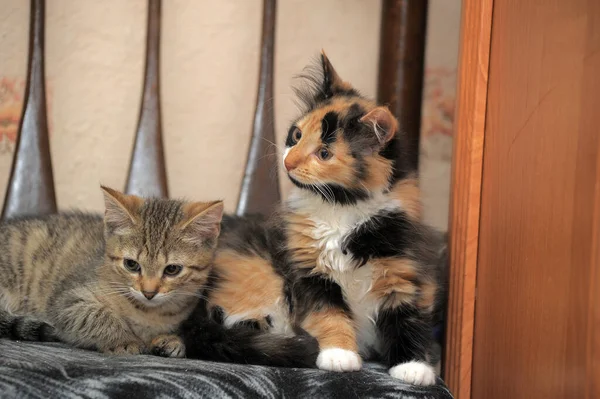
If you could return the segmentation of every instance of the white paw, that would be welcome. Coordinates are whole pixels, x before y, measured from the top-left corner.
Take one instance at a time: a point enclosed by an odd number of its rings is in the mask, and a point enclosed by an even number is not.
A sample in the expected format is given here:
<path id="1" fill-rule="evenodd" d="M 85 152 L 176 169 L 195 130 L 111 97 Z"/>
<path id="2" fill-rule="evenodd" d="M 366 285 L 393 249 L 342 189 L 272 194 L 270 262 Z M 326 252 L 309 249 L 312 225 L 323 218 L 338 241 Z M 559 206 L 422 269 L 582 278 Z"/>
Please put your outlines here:
<path id="1" fill-rule="evenodd" d="M 389 372 L 392 377 L 402 380 L 404 382 L 409 384 L 425 386 L 434 385 L 436 381 L 436 376 L 434 368 L 425 362 L 415 361 L 409 361 L 411 362 L 402 363 L 395 366 L 390 369 Z"/>
<path id="2" fill-rule="evenodd" d="M 341 372 L 346 371 L 357 371 L 361 369 L 362 365 L 361 357 L 355 352 L 339 348 L 328 348 L 320 351 L 316 362 L 319 369 Z"/>

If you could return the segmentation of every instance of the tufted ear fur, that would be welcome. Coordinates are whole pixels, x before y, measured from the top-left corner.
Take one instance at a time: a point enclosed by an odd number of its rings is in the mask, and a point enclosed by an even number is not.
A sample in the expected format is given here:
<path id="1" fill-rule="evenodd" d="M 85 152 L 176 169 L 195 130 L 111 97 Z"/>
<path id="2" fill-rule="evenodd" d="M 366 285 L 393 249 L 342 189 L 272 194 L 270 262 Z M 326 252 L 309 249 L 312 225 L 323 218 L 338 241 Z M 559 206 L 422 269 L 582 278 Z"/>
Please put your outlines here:
<path id="1" fill-rule="evenodd" d="M 373 129 L 376 135 L 380 145 L 383 145 L 391 140 L 398 131 L 398 123 L 396 119 L 392 114 L 387 107 L 380 106 L 373 109 L 360 119 L 361 122 L 370 125 Z"/>
<path id="2" fill-rule="evenodd" d="M 214 242 L 220 233 L 220 227 L 224 209 L 224 205 L 222 201 L 215 201 L 211 202 L 195 202 L 184 205 L 183 209 L 185 218 L 181 225 L 184 240 L 198 245 L 202 245 L 206 242 Z"/>
<path id="3" fill-rule="evenodd" d="M 331 63 L 323 50 L 322 49 L 321 56 L 321 60 L 323 75 L 323 79 L 322 90 L 326 98 L 332 97 L 333 95 L 341 93 L 345 93 L 353 91 L 352 86 L 348 83 L 342 80 L 333 67 Z"/>
<path id="4" fill-rule="evenodd" d="M 123 234 L 128 232 L 134 227 L 137 222 L 137 215 L 140 208 L 144 201 L 142 198 L 132 195 L 127 195 L 105 186 L 101 186 L 104 195 L 105 207 L 105 214 L 104 219 L 105 225 L 113 234 Z"/>

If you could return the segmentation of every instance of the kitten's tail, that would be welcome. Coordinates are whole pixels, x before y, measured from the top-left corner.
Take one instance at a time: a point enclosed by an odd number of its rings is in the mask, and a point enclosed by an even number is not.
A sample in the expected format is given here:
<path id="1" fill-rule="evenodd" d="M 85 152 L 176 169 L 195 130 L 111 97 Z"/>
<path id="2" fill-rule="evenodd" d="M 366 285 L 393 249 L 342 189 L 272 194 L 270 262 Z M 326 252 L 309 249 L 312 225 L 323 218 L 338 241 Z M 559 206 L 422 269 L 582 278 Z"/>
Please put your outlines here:
<path id="1" fill-rule="evenodd" d="M 206 360 L 236 363 L 274 366 L 283 367 L 315 367 L 319 349 L 316 339 L 309 335 L 286 336 L 240 326 L 238 327 L 227 328 L 211 320 L 206 320 L 199 324 L 197 320 L 193 325 L 189 324 L 183 330 L 183 338 L 186 348 L 186 357 Z"/>
<path id="2" fill-rule="evenodd" d="M 57 341 L 55 330 L 50 324 L 36 318 L 29 316 L 22 316 L 14 315 L 4 310 L 0 310 L 0 338 L 10 338 L 14 340 L 39 341 Z"/>

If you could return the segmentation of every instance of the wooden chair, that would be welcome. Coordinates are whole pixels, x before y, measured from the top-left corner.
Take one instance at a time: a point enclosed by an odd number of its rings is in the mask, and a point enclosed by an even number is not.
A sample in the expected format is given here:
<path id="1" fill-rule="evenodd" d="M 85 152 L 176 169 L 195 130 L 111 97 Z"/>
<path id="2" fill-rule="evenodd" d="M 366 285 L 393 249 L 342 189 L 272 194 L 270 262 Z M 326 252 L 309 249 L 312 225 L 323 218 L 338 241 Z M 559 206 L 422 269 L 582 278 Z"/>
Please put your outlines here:
<path id="1" fill-rule="evenodd" d="M 44 69 L 44 28 L 45 0 L 31 0 L 29 58 L 24 105 L 14 157 L 3 209 L 3 218 L 25 215 L 53 213 L 57 211 L 47 124 Z M 427 1 L 419 0 L 384 0 L 382 7 L 381 42 L 378 87 L 378 100 L 389 105 L 408 134 L 411 148 L 411 163 L 415 169 L 418 163 Z M 247 160 L 236 211 L 240 215 L 247 213 L 269 213 L 280 199 L 279 183 L 270 172 L 278 167 L 279 163 L 274 155 L 266 156 L 268 142 L 275 142 L 273 109 L 266 102 L 273 97 L 273 67 L 277 0 L 264 0 L 258 93 Z M 125 190 L 129 193 L 143 193 L 161 197 L 169 197 L 162 134 L 159 70 L 161 0 L 149 0 L 144 84 L 138 124 Z"/>
<path id="2" fill-rule="evenodd" d="M 57 211 L 48 133 L 44 70 L 44 32 L 45 0 L 31 0 L 29 51 L 28 69 L 24 105 L 12 167 L 2 213 L 4 219 L 20 216 L 49 214 Z M 383 0 L 382 13 L 378 86 L 378 101 L 387 104 L 399 119 L 402 129 L 407 132 L 410 149 L 410 164 L 415 170 L 418 164 L 427 5 L 427 0 Z M 264 0 L 258 89 L 255 112 L 245 171 L 243 177 L 236 212 L 239 216 L 248 213 L 270 213 L 281 197 L 279 183 L 272 173 L 279 165 L 275 155 L 265 156 L 269 142 L 275 142 L 273 108 L 266 105 L 273 97 L 275 27 L 277 0 Z M 148 0 L 148 17 L 144 83 L 138 123 L 125 189 L 127 193 L 169 197 L 162 134 L 159 69 L 161 0 Z"/>

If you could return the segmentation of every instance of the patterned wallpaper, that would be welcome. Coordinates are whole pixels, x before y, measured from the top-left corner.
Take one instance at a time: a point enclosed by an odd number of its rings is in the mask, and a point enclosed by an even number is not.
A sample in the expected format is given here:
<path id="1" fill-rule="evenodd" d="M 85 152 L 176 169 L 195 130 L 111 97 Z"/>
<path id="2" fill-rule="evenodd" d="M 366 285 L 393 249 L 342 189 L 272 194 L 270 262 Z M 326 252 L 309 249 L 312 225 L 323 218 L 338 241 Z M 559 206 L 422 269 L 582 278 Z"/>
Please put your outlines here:
<path id="1" fill-rule="evenodd" d="M 23 100 L 24 80 L 14 78 L 0 77 L 0 155 L 8 154 L 12 153 L 17 135 Z"/>
<path id="2" fill-rule="evenodd" d="M 426 67 L 424 83 L 424 100 L 422 112 L 420 164 L 421 185 L 423 196 L 425 221 L 442 230 L 447 230 L 449 204 L 453 122 L 455 107 L 456 81 L 460 18 L 460 0 L 438 0 L 429 2 L 428 30 L 426 56 Z"/>

